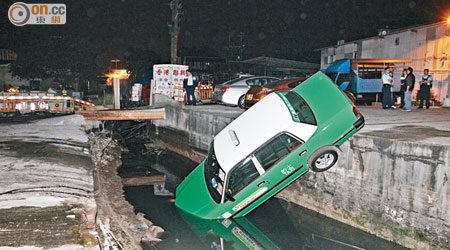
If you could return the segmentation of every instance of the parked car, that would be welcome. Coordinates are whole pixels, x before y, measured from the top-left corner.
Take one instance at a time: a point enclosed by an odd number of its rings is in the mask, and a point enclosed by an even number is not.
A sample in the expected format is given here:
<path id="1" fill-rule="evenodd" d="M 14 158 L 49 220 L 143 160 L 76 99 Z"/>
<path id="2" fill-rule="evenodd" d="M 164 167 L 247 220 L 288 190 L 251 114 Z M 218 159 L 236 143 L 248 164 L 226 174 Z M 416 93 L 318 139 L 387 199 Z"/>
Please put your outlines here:
<path id="1" fill-rule="evenodd" d="M 257 76 L 255 77 L 239 78 L 231 80 L 220 85 L 216 85 L 215 90 L 212 97 L 212 101 L 217 103 L 221 103 L 226 105 L 241 106 L 243 107 L 245 99 L 245 95 L 251 86 L 263 86 L 269 83 L 279 80 L 279 78 L 264 76 Z"/>
<path id="2" fill-rule="evenodd" d="M 250 86 L 250 88 L 246 94 L 244 104 L 242 108 L 248 108 L 250 107 L 271 93 L 277 91 L 287 91 L 291 90 L 297 86 L 302 82 L 308 78 L 305 77 L 300 77 L 296 78 L 290 78 L 272 82 L 267 84 L 263 86 Z"/>
<path id="3" fill-rule="evenodd" d="M 307 80 L 301 83 L 291 91 L 271 93 L 237 118 L 216 135 L 212 142 L 207 159 L 198 165 L 176 188 L 175 206 L 186 212 L 205 219 L 217 219 L 244 216 L 283 189 L 298 178 L 310 170 L 317 172 L 326 171 L 334 165 L 338 158 L 338 147 L 364 126 L 364 119 L 357 108 L 333 82 L 323 72 L 318 72 Z"/>
<path id="4" fill-rule="evenodd" d="M 299 77 L 297 78 L 293 78 L 285 79 L 277 81 L 267 84 L 264 86 L 251 86 L 245 97 L 244 105 L 239 107 L 246 109 L 250 107 L 271 93 L 277 91 L 289 91 L 291 90 L 307 79 L 307 77 Z M 345 95 L 349 98 L 352 103 L 355 103 L 356 99 L 352 93 L 348 91 L 343 91 Z"/>

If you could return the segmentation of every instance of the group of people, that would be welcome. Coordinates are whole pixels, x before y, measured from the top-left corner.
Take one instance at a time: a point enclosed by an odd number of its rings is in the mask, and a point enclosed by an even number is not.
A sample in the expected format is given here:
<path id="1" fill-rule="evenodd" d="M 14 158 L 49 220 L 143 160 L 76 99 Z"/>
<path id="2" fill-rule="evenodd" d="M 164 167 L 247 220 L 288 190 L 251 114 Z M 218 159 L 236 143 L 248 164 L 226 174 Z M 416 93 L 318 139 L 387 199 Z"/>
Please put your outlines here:
<path id="1" fill-rule="evenodd" d="M 411 98 L 412 92 L 414 88 L 416 79 L 412 69 L 413 68 L 409 67 L 404 69 L 400 78 L 401 82 L 400 94 L 401 100 L 400 108 L 404 109 L 401 111 L 411 111 Z M 385 68 L 385 71 L 382 76 L 383 87 L 382 90 L 383 94 L 382 105 L 383 109 L 395 109 L 394 103 L 395 103 L 393 96 L 393 75 L 390 68 Z M 420 102 L 418 109 L 422 109 L 425 101 L 426 108 L 429 109 L 430 105 L 430 101 L 432 84 L 433 80 L 431 75 L 429 74 L 429 70 L 425 68 L 424 73 L 419 82 L 420 86 L 419 96 Z"/>

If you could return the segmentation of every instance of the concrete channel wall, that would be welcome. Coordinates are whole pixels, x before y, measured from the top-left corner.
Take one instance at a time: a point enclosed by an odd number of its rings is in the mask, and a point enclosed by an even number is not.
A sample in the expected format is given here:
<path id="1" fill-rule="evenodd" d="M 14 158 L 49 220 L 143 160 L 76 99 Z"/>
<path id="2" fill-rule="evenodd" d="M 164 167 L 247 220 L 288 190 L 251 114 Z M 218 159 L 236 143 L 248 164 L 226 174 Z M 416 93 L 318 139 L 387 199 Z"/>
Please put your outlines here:
<path id="1" fill-rule="evenodd" d="M 338 164 L 327 172 L 316 174 L 310 172 L 280 193 L 279 197 L 319 212 L 330 217 L 410 248 L 419 249 L 433 249 L 437 248 L 448 249 L 450 242 L 450 187 L 448 179 L 450 175 L 450 147 L 446 146 L 417 144 L 417 142 L 399 141 L 391 141 L 387 139 L 359 134 L 341 146 L 342 152 Z"/>
<path id="2" fill-rule="evenodd" d="M 162 141 L 175 151 L 195 161 L 199 162 L 203 160 L 215 135 L 223 129 L 227 125 L 233 121 L 242 111 L 222 113 L 224 112 L 207 112 L 204 110 L 186 109 L 174 104 L 165 106 L 165 120 L 158 120 L 152 121 L 152 127 Z"/>
<path id="3" fill-rule="evenodd" d="M 393 241 L 406 247 L 417 249 L 448 249 L 450 245 L 450 147 L 423 143 L 419 141 L 394 140 L 362 131 L 341 146 L 342 152 L 336 166 L 324 173 L 308 173 L 279 193 L 278 197 L 305 207 L 388 240 Z M 204 159 L 210 143 L 215 135 L 236 117 L 240 112 L 225 115 L 221 113 L 205 112 L 198 108 L 184 108 L 177 105 L 167 105 L 166 110 L 166 119 L 162 121 L 152 121 L 148 131 L 155 134 L 170 149 L 199 162 Z"/>

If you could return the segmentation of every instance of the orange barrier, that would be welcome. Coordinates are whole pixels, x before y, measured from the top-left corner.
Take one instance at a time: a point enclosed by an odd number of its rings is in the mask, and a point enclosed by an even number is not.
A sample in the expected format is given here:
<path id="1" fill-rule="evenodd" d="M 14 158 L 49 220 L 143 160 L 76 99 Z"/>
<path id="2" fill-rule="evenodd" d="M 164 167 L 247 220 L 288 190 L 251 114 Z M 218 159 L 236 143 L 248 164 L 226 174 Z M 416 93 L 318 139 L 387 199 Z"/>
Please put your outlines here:
<path id="1" fill-rule="evenodd" d="M 77 99 L 66 96 L 41 96 L 43 97 L 35 96 L 0 96 L 0 112 L 15 112 L 26 113 L 39 112 L 62 113 L 72 113 L 78 108 L 86 110 L 90 110 L 94 109 L 94 104 Z M 76 107 L 75 103 L 79 104 L 81 107 Z"/>
<path id="2" fill-rule="evenodd" d="M 195 90 L 195 94 L 196 100 L 209 100 L 212 98 L 213 92 L 213 86 L 209 85 L 199 85 L 201 86 L 197 86 Z M 186 94 L 184 89 L 181 84 L 178 84 L 174 86 L 173 98 L 177 101 L 186 101 Z"/>
<path id="3" fill-rule="evenodd" d="M 73 98 L 73 99 L 75 103 L 76 107 L 80 108 L 79 110 L 88 112 L 96 110 L 95 109 L 95 105 L 92 103 L 86 101 L 80 100 L 82 99 Z"/>
<path id="4" fill-rule="evenodd" d="M 56 113 L 73 113 L 74 111 L 74 107 L 73 100 L 71 97 L 65 96 L 44 96 L 43 95 L 42 100 L 45 104 L 45 108 L 44 110 L 45 112 Z"/>
<path id="5" fill-rule="evenodd" d="M 196 99 L 199 100 L 209 100 L 212 98 L 213 92 L 213 87 L 210 85 L 202 85 L 196 87 Z"/>

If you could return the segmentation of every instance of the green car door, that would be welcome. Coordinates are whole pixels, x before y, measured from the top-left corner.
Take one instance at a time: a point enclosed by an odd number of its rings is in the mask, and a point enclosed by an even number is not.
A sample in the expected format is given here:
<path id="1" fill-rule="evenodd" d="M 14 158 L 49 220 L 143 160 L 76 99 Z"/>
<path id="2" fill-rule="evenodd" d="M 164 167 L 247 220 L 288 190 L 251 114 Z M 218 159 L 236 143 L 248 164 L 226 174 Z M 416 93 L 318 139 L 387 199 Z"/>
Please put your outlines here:
<path id="1" fill-rule="evenodd" d="M 264 198 L 267 193 L 279 185 L 283 183 L 284 179 L 290 176 L 301 168 L 301 157 L 297 154 L 290 154 L 303 145 L 302 141 L 287 133 L 280 133 L 259 148 L 250 156 L 230 172 L 228 180 L 226 199 L 233 211 L 227 211 L 237 217 L 247 214 L 246 210 L 251 211 L 270 197 Z M 305 167 L 304 172 L 308 171 Z"/>

